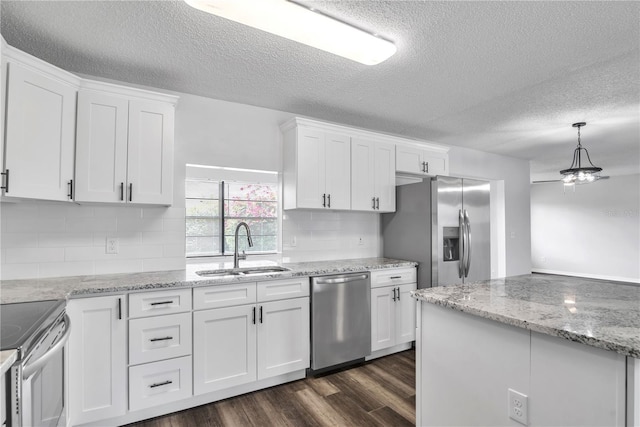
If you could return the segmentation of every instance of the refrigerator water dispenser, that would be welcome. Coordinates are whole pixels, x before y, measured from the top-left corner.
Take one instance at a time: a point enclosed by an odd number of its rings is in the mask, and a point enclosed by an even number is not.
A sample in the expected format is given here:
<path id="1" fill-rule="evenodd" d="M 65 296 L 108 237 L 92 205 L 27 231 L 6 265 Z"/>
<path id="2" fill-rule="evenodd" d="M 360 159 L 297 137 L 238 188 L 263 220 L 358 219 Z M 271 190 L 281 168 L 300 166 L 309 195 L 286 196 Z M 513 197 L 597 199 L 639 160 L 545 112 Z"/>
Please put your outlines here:
<path id="1" fill-rule="evenodd" d="M 459 261 L 459 227 L 443 227 L 443 261 Z"/>

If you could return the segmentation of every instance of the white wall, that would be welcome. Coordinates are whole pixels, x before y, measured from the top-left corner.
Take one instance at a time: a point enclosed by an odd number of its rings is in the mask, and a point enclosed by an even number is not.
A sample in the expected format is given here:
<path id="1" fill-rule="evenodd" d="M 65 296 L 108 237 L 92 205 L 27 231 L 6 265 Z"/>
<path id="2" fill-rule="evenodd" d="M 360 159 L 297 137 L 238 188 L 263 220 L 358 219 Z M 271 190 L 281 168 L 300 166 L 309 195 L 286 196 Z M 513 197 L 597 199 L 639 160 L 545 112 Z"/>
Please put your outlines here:
<path id="1" fill-rule="evenodd" d="M 564 194 L 562 184 L 558 183 L 533 184 L 531 188 L 532 262 L 535 271 L 636 282 L 640 282 L 640 175 L 615 176 L 588 185 L 576 186 L 575 191 L 569 189 Z"/>
<path id="2" fill-rule="evenodd" d="M 492 248 L 492 256 L 499 249 L 499 253 L 505 255 L 505 266 L 497 271 L 503 271 L 508 276 L 531 273 L 531 247 L 530 232 L 531 228 L 530 211 L 530 171 L 528 161 L 464 148 L 452 147 L 449 152 L 450 166 L 450 175 L 456 176 L 497 181 L 501 181 L 499 187 L 504 186 L 504 248 L 496 248 Z M 492 203 L 496 200 L 492 196 Z"/>
<path id="3" fill-rule="evenodd" d="M 0 204 L 0 279 L 10 279 L 135 272 L 184 268 L 184 183 L 186 163 L 280 171 L 282 158 L 279 125 L 294 114 L 178 93 L 180 97 L 176 111 L 174 203 L 171 208 L 142 208 L 123 206 L 81 206 L 73 204 L 30 201 Z M 377 256 L 379 252 L 379 215 L 346 212 L 328 213 L 299 211 L 287 214 L 283 222 L 283 234 L 288 238 L 283 245 L 283 259 L 294 262 L 315 259 L 338 259 Z M 119 255 L 105 254 L 105 237 L 118 237 L 120 246 Z M 356 245 L 356 235 L 364 240 L 364 245 Z M 292 246 L 289 236 L 296 236 L 296 246 Z"/>

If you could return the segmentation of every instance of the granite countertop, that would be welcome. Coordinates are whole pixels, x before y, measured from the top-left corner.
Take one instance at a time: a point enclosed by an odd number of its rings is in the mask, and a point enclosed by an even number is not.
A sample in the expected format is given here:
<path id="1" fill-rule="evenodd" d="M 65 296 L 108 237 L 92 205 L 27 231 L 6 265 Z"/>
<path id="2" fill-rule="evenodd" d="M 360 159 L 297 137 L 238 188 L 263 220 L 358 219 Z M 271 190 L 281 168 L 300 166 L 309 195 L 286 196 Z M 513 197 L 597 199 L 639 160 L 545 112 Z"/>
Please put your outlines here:
<path id="1" fill-rule="evenodd" d="M 16 361 L 18 352 L 17 350 L 5 350 L 0 352 L 0 375 L 4 375 L 11 367 Z"/>
<path id="2" fill-rule="evenodd" d="M 531 274 L 490 280 L 464 285 L 420 289 L 413 292 L 413 296 L 419 300 L 453 309 L 518 327 L 616 352 L 626 356 L 640 358 L 640 286 L 633 283 L 608 281 L 576 277 L 536 274 Z"/>
<path id="3" fill-rule="evenodd" d="M 184 287 L 205 286 L 276 279 L 365 271 L 388 268 L 414 267 L 418 264 L 414 262 L 383 258 L 364 258 L 360 259 L 340 260 L 281 264 L 292 270 L 287 272 L 233 277 L 202 277 L 197 275 L 195 271 L 229 268 L 229 263 L 188 264 L 185 270 L 177 270 L 157 272 L 66 277 L 42 279 L 8 280 L 0 281 L 0 300 L 1 304 L 34 301 L 95 296 L 99 294 L 171 288 Z M 241 262 L 241 267 L 252 267 L 276 264 L 265 262 L 246 262 Z"/>

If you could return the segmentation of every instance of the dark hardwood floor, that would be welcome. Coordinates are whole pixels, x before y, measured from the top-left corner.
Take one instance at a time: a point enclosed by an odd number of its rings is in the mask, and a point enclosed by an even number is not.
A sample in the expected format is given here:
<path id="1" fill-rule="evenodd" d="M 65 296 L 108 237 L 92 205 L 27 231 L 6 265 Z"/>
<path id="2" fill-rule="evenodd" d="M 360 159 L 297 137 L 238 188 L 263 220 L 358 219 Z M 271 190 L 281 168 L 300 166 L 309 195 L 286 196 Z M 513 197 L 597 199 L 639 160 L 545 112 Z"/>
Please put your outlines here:
<path id="1" fill-rule="evenodd" d="M 415 426 L 415 350 L 409 350 L 374 360 L 363 365 L 318 377 L 305 379 L 152 419 L 129 425 L 133 427 L 235 426 L 352 426 Z"/>

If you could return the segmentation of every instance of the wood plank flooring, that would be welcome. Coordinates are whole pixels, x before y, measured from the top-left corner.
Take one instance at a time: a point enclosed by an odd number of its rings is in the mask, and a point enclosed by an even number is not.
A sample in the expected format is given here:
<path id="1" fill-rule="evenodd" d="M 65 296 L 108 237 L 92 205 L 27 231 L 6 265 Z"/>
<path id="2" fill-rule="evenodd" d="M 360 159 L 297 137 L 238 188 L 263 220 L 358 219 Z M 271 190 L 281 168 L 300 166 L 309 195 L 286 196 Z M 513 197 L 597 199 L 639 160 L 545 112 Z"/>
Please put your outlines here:
<path id="1" fill-rule="evenodd" d="M 194 426 L 211 427 L 216 426 L 235 427 L 254 426 L 258 427 L 273 426 L 347 426 L 351 427 L 392 426 L 415 426 L 415 350 L 408 350 L 403 352 L 377 359 L 347 370 L 301 380 L 156 418 L 129 425 L 129 427 L 179 427 Z"/>

